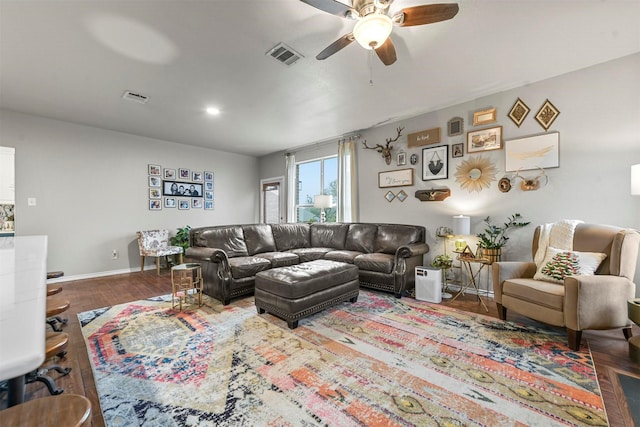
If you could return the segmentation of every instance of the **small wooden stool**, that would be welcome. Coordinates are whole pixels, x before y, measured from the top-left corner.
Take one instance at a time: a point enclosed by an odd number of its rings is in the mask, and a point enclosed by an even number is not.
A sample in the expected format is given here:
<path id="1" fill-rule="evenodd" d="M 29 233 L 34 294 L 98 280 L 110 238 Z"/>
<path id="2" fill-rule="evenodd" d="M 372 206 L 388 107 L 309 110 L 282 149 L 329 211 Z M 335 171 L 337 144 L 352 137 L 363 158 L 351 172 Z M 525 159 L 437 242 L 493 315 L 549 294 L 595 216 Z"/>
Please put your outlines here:
<path id="1" fill-rule="evenodd" d="M 69 309 L 70 305 L 70 301 L 57 298 L 47 298 L 46 307 L 46 311 L 47 323 L 51 326 L 54 331 L 58 332 L 62 331 L 62 327 L 66 324 L 68 320 L 62 318 L 57 315 Z"/>
<path id="2" fill-rule="evenodd" d="M 63 393 L 63 389 L 57 387 L 53 379 L 47 375 L 49 371 L 55 370 L 63 376 L 64 376 L 71 372 L 71 368 L 63 368 L 59 365 L 52 365 L 38 369 L 27 374 L 25 378 L 26 385 L 37 381 L 45 384 L 50 394 L 55 395 Z M 45 355 L 45 360 L 49 360 L 55 356 L 63 357 L 67 354 L 66 350 L 69 340 L 69 335 L 65 333 L 46 332 Z"/>
<path id="3" fill-rule="evenodd" d="M 64 276 L 64 272 L 62 271 L 54 271 L 52 272 L 47 272 L 47 277 L 46 275 L 47 280 L 57 278 Z"/>
<path id="4" fill-rule="evenodd" d="M 65 394 L 57 396 L 53 396 L 31 400 L 26 402 L 0 411 L 0 425 L 5 426 L 38 427 L 59 427 L 64 426 L 75 427 L 88 426 L 91 421 L 91 403 L 86 397 L 75 394 Z"/>
<path id="5" fill-rule="evenodd" d="M 53 284 L 49 284 L 51 285 L 47 285 L 47 296 L 55 295 L 56 294 L 62 292 L 62 287 L 59 285 Z"/>

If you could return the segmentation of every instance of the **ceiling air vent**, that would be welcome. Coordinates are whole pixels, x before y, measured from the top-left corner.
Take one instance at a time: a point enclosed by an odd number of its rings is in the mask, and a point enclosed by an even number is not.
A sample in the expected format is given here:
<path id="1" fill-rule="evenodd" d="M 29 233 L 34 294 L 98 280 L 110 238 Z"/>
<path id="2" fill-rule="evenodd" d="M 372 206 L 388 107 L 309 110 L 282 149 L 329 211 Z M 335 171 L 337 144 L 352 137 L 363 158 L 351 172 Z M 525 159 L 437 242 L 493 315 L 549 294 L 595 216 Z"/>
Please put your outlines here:
<path id="1" fill-rule="evenodd" d="M 288 66 L 292 65 L 300 59 L 305 57 L 291 48 L 283 43 L 279 43 L 274 47 L 267 52 L 267 55 L 280 62 Z"/>
<path id="2" fill-rule="evenodd" d="M 142 104 L 146 104 L 147 103 L 149 98 L 146 96 L 139 93 L 137 93 L 129 91 L 125 91 L 122 96 L 123 99 L 135 102 Z"/>

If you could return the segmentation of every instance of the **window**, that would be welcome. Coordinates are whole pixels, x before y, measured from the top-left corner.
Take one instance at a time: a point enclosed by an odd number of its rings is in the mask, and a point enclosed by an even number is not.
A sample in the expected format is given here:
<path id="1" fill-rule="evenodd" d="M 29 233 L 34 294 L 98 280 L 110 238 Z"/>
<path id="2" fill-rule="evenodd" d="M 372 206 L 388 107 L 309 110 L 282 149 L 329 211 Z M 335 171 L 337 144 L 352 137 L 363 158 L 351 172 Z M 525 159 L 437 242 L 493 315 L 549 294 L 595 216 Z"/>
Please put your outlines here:
<path id="1" fill-rule="evenodd" d="M 320 221 L 320 208 L 313 208 L 314 196 L 321 194 L 333 196 L 333 200 L 334 206 L 337 201 L 337 177 L 338 161 L 337 156 L 330 157 L 302 162 L 296 164 L 296 179 L 297 185 L 295 202 L 296 222 L 315 222 Z M 326 209 L 325 208 L 326 222 L 336 222 L 336 206 Z"/>

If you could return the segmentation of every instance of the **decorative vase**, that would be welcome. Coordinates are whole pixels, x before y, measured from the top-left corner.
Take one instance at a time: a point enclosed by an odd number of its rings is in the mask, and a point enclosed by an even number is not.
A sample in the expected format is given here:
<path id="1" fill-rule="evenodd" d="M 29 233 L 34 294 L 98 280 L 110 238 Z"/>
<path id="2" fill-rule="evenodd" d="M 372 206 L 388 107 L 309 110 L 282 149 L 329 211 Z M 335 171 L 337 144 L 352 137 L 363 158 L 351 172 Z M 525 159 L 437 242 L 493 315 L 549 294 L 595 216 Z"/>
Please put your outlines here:
<path id="1" fill-rule="evenodd" d="M 500 261 L 501 255 L 501 248 L 481 248 L 481 257 L 487 259 L 490 264 L 497 261 Z"/>

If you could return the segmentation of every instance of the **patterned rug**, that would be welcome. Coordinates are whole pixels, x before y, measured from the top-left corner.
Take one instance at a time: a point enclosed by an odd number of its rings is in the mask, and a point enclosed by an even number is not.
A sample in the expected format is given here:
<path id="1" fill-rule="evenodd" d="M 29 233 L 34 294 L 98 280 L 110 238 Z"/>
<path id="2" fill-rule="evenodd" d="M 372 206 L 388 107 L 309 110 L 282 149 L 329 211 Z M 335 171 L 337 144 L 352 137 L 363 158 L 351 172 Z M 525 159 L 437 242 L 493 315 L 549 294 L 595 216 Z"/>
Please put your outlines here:
<path id="1" fill-rule="evenodd" d="M 407 298 L 398 299 L 383 294 L 361 291 L 357 304 L 344 303 L 301 321 L 299 328 L 289 331 L 285 322 L 267 314 L 258 315 L 251 297 L 224 307 L 216 300 L 205 298 L 205 307 L 181 311 L 173 310 L 167 296 L 86 312 L 79 314 L 106 426 L 510 426 L 537 425 L 604 426 L 608 423 L 590 351 L 572 352 L 566 345 L 566 336 L 562 331 L 518 324 Z"/>

